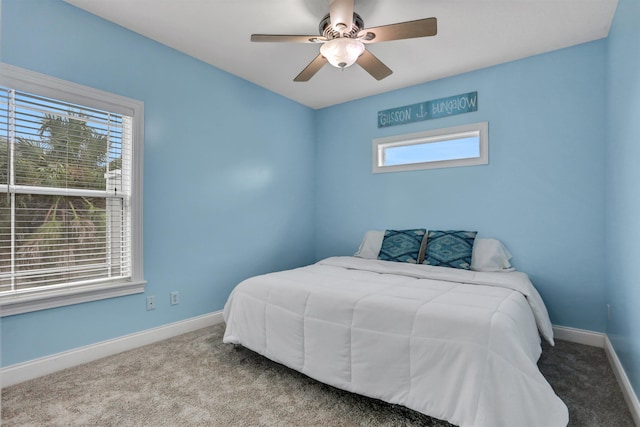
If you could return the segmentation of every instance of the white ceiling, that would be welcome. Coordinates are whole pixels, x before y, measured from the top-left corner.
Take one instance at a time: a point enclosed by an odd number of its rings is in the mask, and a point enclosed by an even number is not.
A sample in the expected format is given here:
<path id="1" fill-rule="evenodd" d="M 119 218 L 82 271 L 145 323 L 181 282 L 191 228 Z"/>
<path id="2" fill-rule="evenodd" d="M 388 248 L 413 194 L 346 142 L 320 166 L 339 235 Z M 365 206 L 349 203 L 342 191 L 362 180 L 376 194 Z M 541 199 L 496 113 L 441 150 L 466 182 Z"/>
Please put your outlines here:
<path id="1" fill-rule="evenodd" d="M 369 44 L 367 48 L 394 71 L 392 75 L 378 82 L 356 64 L 343 71 L 326 64 L 308 83 L 293 82 L 293 78 L 319 53 L 319 45 L 288 43 L 250 43 L 251 33 L 317 35 L 320 20 L 328 11 L 329 0 L 64 0 L 71 4 L 312 108 L 320 108 L 364 97 L 514 60 L 606 37 L 615 12 L 617 0 L 355 0 L 355 10 L 364 20 L 365 28 L 435 16 L 438 20 L 438 34 L 433 37 Z"/>

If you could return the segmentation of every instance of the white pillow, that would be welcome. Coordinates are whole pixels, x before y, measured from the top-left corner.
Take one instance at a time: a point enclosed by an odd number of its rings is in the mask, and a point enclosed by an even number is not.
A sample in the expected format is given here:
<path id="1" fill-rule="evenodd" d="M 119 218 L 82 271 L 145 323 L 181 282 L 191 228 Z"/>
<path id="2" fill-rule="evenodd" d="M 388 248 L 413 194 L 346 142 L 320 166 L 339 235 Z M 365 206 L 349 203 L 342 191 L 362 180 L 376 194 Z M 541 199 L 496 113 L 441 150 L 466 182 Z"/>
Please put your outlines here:
<path id="1" fill-rule="evenodd" d="M 471 269 L 477 271 L 493 272 L 498 271 L 514 271 L 509 261 L 512 257 L 512 256 L 503 244 L 498 239 L 476 239 L 473 246 Z"/>
<path id="2" fill-rule="evenodd" d="M 383 242 L 385 230 L 371 230 L 366 232 L 364 237 L 358 250 L 353 256 L 358 257 L 369 259 L 377 259 Z"/>

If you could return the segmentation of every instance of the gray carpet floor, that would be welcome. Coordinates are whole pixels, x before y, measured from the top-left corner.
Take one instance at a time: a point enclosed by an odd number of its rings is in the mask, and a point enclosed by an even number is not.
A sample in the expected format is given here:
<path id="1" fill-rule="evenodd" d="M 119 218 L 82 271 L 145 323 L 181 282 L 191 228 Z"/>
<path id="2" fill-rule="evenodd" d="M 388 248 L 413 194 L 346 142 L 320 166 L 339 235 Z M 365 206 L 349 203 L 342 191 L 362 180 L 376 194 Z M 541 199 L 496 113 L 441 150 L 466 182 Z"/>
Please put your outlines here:
<path id="1" fill-rule="evenodd" d="M 16 385 L 2 390 L 2 426 L 436 426 L 441 427 L 452 425 L 397 405 L 392 405 L 336 389 L 320 383 L 243 348 L 221 343 L 224 325 L 220 324 Z M 542 372 L 570 409 L 570 426 L 634 426 L 633 421 L 602 349 L 561 341 L 554 348 L 545 346 L 539 365 Z"/>

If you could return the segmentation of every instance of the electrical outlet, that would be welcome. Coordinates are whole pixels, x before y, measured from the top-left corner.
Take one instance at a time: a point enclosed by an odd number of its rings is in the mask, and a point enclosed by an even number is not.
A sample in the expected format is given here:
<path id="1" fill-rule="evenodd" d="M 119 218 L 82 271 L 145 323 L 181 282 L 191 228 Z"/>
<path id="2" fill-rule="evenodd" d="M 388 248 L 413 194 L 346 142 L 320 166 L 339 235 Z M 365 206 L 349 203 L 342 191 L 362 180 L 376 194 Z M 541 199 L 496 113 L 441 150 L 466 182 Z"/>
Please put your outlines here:
<path id="1" fill-rule="evenodd" d="M 171 305 L 175 305 L 179 304 L 179 292 L 177 291 L 172 291 L 170 294 L 170 303 Z"/>
<path id="2" fill-rule="evenodd" d="M 154 310 L 156 307 L 156 301 L 155 296 L 148 296 L 146 299 L 146 309 L 149 310 Z"/>

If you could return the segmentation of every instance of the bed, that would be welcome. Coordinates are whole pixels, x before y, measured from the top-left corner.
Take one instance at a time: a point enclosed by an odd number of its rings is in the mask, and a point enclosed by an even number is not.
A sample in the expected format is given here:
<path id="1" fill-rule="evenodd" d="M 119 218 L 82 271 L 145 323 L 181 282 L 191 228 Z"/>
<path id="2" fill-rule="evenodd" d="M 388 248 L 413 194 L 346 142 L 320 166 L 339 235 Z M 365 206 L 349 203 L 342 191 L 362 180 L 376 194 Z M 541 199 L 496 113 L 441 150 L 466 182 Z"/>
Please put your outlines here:
<path id="1" fill-rule="evenodd" d="M 242 282 L 233 290 L 224 308 L 226 327 L 223 341 L 243 346 L 319 381 L 335 387 L 406 407 L 459 426 L 567 426 L 568 410 L 539 371 L 536 363 L 541 353 L 540 336 L 553 344 L 552 327 L 543 301 L 526 274 L 517 271 L 485 272 L 357 257 L 330 257 L 305 267 L 253 277 Z"/>

